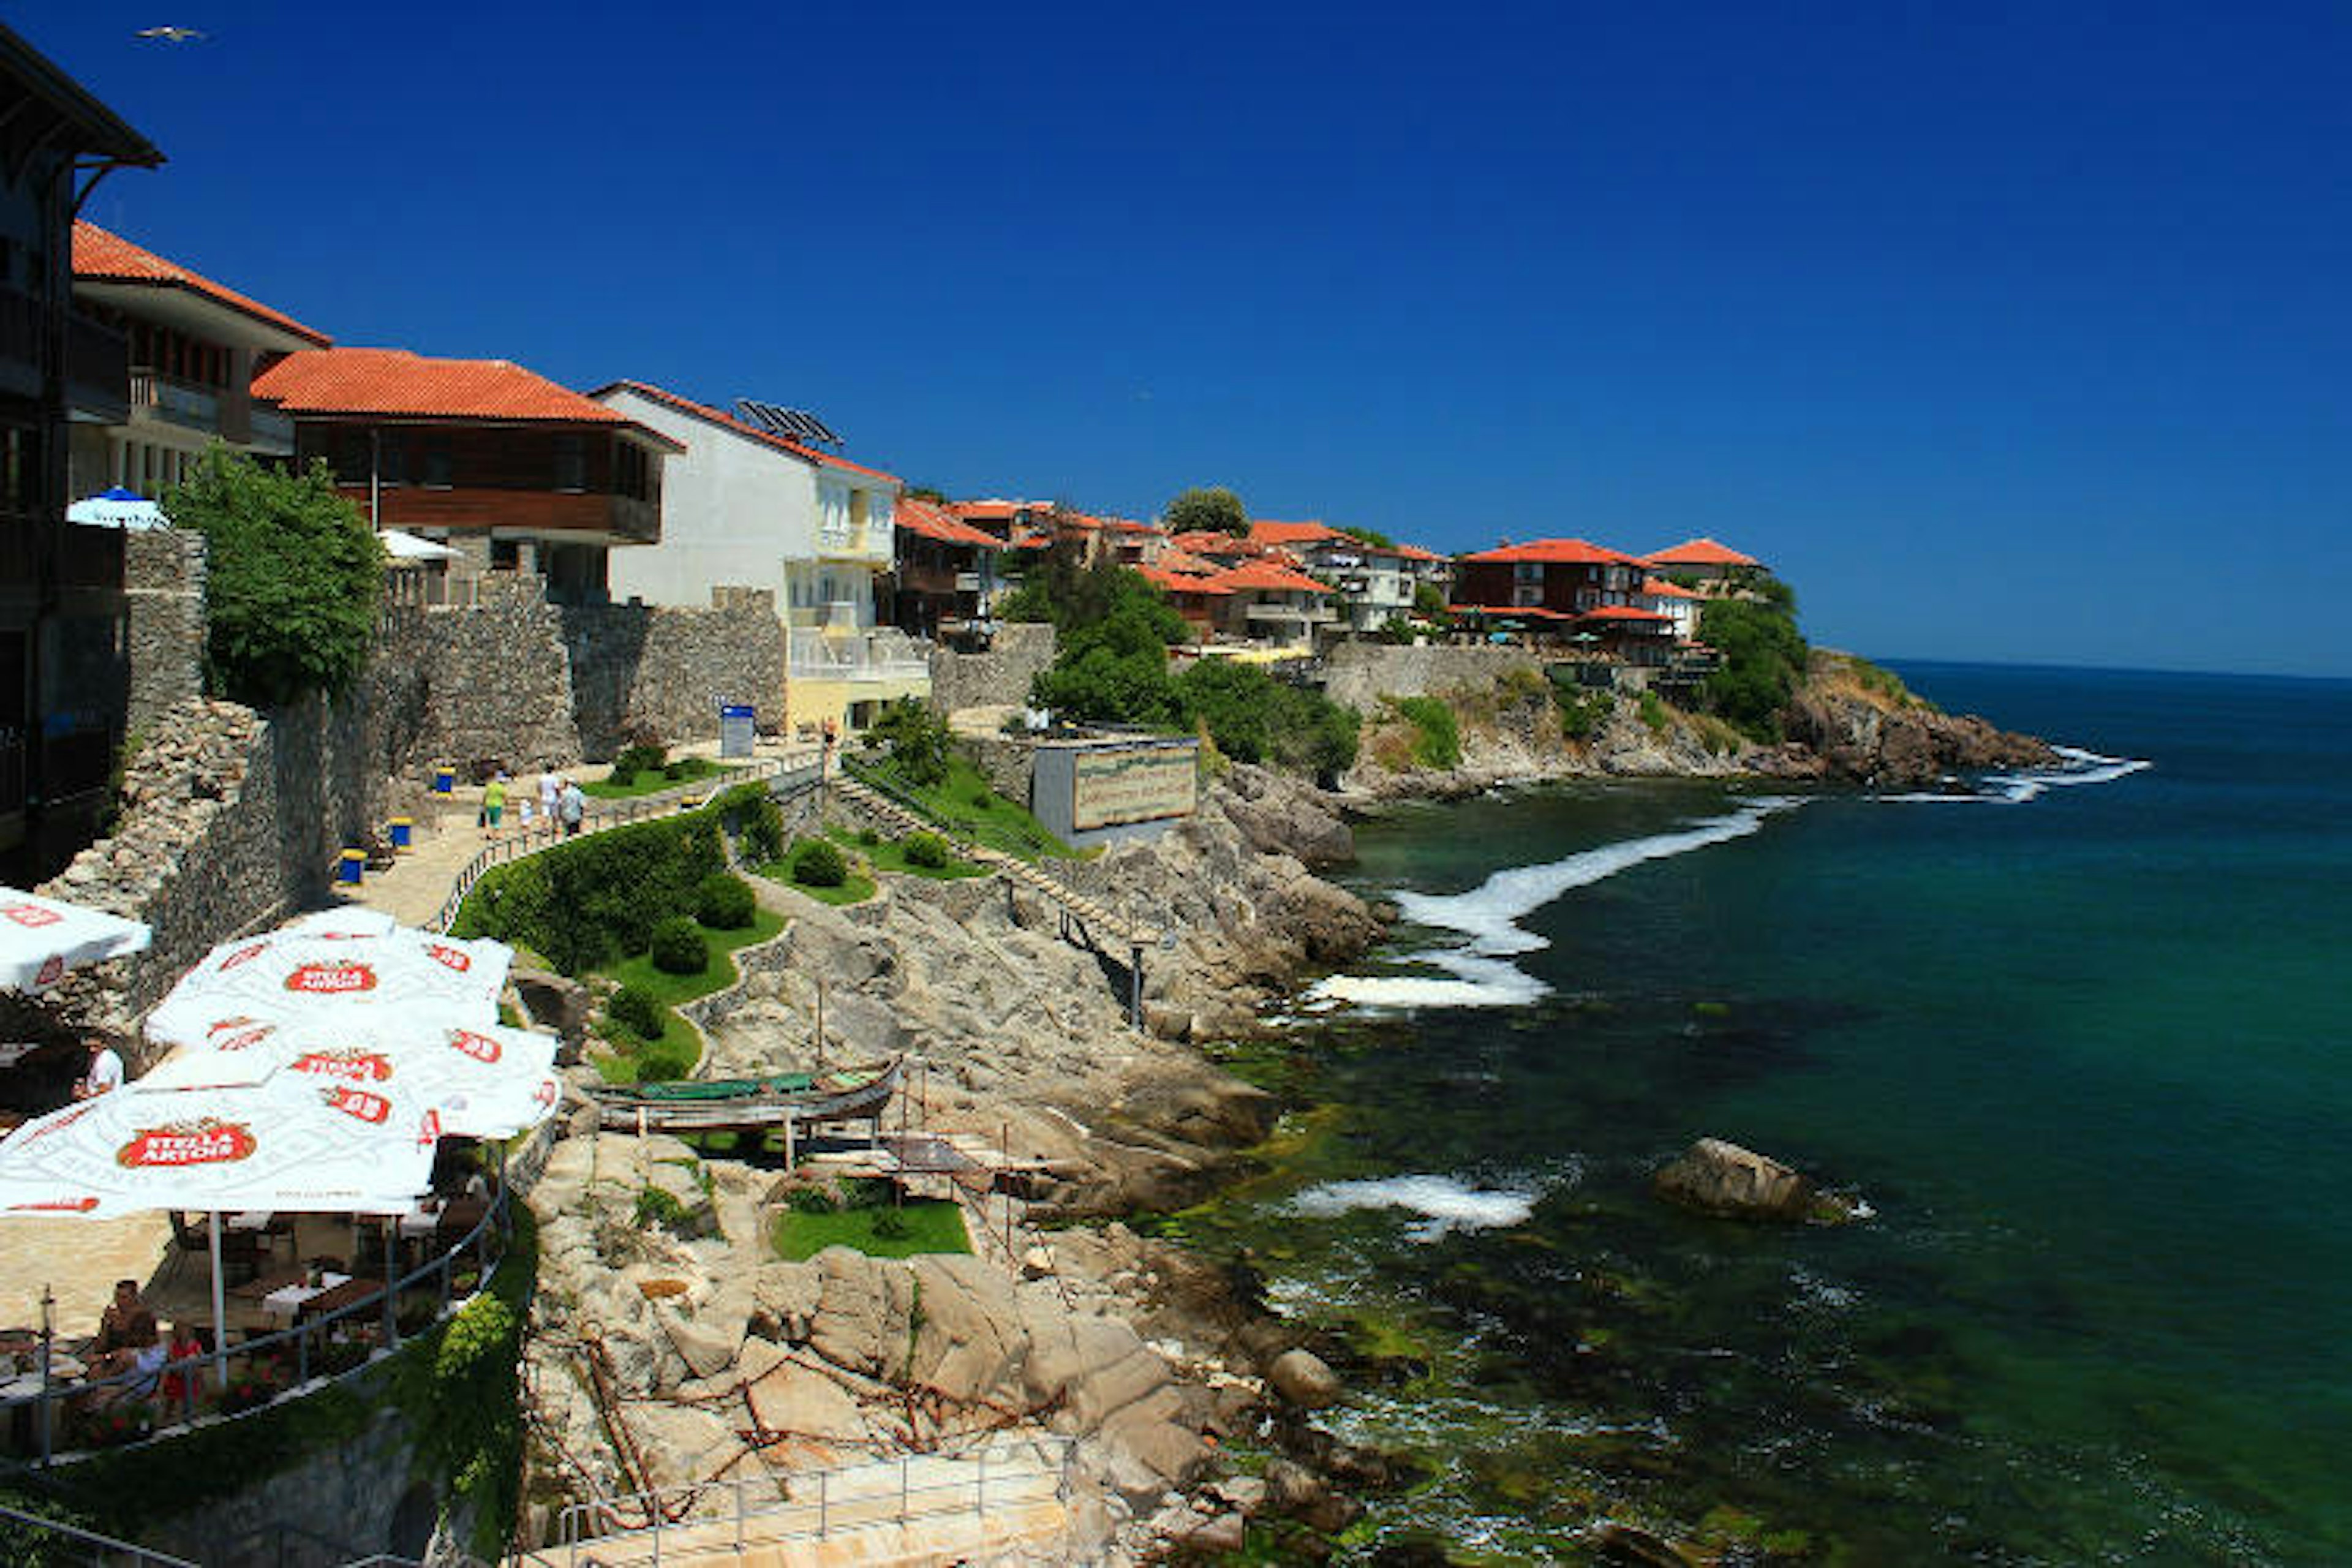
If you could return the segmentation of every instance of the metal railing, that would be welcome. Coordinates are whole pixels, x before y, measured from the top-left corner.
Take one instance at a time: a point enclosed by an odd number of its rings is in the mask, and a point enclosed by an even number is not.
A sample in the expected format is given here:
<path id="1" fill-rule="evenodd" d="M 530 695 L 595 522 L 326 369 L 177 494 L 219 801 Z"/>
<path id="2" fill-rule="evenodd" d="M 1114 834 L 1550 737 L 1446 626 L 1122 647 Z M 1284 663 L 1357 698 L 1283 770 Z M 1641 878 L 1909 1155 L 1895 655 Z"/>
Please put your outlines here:
<path id="1" fill-rule="evenodd" d="M 766 781 L 772 796 L 783 797 L 815 786 L 821 763 L 816 759 L 772 758 L 757 759 L 724 773 L 648 795 L 591 804 L 578 834 L 565 834 L 561 824 L 539 824 L 488 845 L 467 863 L 426 929 L 441 933 L 450 930 L 467 898 L 490 869 L 593 834 L 703 807 L 717 795 L 746 784 Z"/>
<path id="2" fill-rule="evenodd" d="M 1066 1507 L 1071 1495 L 1076 1441 L 1067 1436 L 1041 1436 L 1010 1441 L 1024 1457 L 992 1458 L 988 1445 L 965 1454 L 923 1455 L 794 1474 L 689 1484 L 570 1504 L 556 1517 L 554 1541 L 567 1568 L 584 1562 L 604 1568 L 634 1562 L 662 1563 L 664 1536 L 695 1531 L 698 1553 L 719 1550 L 719 1531 L 731 1551 L 783 1542 L 831 1540 L 864 1530 L 953 1515 L 971 1515 L 985 1523 L 992 1502 L 1001 1510 L 1046 1500 Z M 918 1483 L 913 1479 L 918 1467 L 966 1467 L 971 1473 Z M 543 1563 L 551 1560 L 548 1548 L 525 1557 Z"/>
<path id="3" fill-rule="evenodd" d="M 124 1372 L 107 1378 L 60 1384 L 51 1379 L 49 1344 L 38 1349 L 39 1392 L 0 1400 L 0 1426 L 13 1425 L 16 1410 L 29 1407 L 37 1454 L 0 1460 L 0 1472 L 56 1462 L 59 1401 L 85 1402 L 99 1391 L 114 1390 L 113 1400 L 146 1403 L 148 1388 L 160 1390 L 163 1378 L 174 1374 L 199 1381 L 216 1372 L 226 1394 L 229 1363 L 291 1360 L 291 1379 L 280 1391 L 241 1410 L 216 1413 L 155 1428 L 135 1440 L 104 1445 L 104 1451 L 142 1447 L 205 1429 L 357 1377 L 399 1347 L 398 1303 L 408 1292 L 431 1288 L 438 1291 L 435 1324 L 484 1289 L 504 1253 L 510 1227 L 509 1186 L 500 1181 L 481 1217 L 464 1237 L 436 1257 L 372 1293 L 326 1314 L 235 1346 L 209 1351 L 201 1360 Z M 338 1324 L 382 1332 L 382 1342 L 343 1367 L 329 1368 L 327 1346 L 335 1342 Z M 474 1287 L 460 1300 L 454 1282 L 463 1255 L 473 1253 Z M 67 1450 L 68 1458 L 100 1450 Z M 383 1225 L 396 1226 L 397 1216 L 385 1216 Z"/>
<path id="4" fill-rule="evenodd" d="M 124 1568 L 203 1568 L 199 1563 L 128 1542 L 0 1504 L 0 1524 L 10 1528 L 0 1531 L 0 1535 L 37 1532 L 41 1539 L 11 1542 L 0 1539 L 0 1545 L 32 1548 L 21 1561 L 45 1564 L 69 1561 L 65 1552 L 94 1565 L 121 1565 Z"/>

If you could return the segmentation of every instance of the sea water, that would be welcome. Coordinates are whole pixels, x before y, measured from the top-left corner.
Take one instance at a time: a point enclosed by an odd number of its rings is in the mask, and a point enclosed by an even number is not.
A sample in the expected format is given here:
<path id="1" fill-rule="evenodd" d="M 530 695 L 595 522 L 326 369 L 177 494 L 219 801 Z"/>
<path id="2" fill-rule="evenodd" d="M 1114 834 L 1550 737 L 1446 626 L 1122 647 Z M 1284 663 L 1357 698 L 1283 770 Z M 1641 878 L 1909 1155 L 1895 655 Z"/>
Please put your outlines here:
<path id="1" fill-rule="evenodd" d="M 1432 1479 L 1375 1509 L 1375 1536 L 1420 1532 L 1506 1561 L 1574 1557 L 1596 1518 L 1633 1519 L 1722 1544 L 1846 1562 L 2352 1562 L 2352 683 L 1919 664 L 1902 671 L 1928 698 L 2069 745 L 2065 766 L 1904 792 L 1579 784 L 1407 810 L 1360 830 L 1353 886 L 1397 900 L 1404 920 L 1381 954 L 1319 986 L 1316 1017 L 1296 1026 L 1292 1081 L 1329 1110 L 1296 1130 L 1269 1175 L 1188 1221 L 1204 1241 L 1248 1248 L 1277 1301 L 1350 1332 L 1364 1353 L 1348 1434 L 1420 1454 Z M 1862 1199 L 1869 1218 L 1843 1227 L 1753 1227 L 1679 1214 L 1648 1195 L 1649 1173 L 1702 1134 L 1776 1154 Z"/>

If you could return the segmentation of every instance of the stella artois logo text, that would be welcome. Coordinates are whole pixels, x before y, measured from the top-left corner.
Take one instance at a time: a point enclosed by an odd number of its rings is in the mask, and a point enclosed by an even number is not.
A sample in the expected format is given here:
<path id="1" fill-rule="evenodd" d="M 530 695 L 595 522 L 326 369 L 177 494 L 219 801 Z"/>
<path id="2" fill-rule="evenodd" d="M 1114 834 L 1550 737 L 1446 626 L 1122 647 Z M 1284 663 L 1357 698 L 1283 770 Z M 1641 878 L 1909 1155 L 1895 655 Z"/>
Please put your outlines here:
<path id="1" fill-rule="evenodd" d="M 372 966 L 352 960 L 304 964 L 287 975 L 283 987 L 289 992 L 311 994 L 353 994 L 373 990 L 377 984 L 377 975 Z"/>
<path id="2" fill-rule="evenodd" d="M 268 951 L 268 944 L 265 942 L 253 942 L 224 957 L 219 966 L 219 973 L 226 973 L 252 961 Z"/>
<path id="3" fill-rule="evenodd" d="M 363 1089 L 345 1087 L 330 1090 L 326 1101 L 331 1108 L 353 1118 L 375 1125 L 382 1125 L 388 1120 L 391 1105 L 384 1097 Z"/>
<path id="4" fill-rule="evenodd" d="M 502 1047 L 495 1039 L 468 1030 L 452 1030 L 448 1043 L 455 1049 L 475 1060 L 487 1064 L 496 1063 L 502 1056 Z"/>
<path id="5" fill-rule="evenodd" d="M 418 1147 L 430 1148 L 436 1144 L 440 1135 L 440 1123 L 437 1110 L 428 1110 L 422 1119 L 418 1140 Z"/>
<path id="6" fill-rule="evenodd" d="M 58 923 L 64 918 L 59 912 L 42 906 L 29 903 L 0 906 L 0 915 L 23 927 L 37 928 Z"/>
<path id="7" fill-rule="evenodd" d="M 116 1152 L 117 1163 L 126 1168 L 174 1168 L 232 1163 L 248 1158 L 257 1147 L 254 1133 L 243 1124 L 207 1118 L 194 1121 L 169 1124 L 139 1131 Z"/>
<path id="8" fill-rule="evenodd" d="M 75 1197 L 26 1202 L 9 1205 L 8 1212 L 26 1213 L 89 1213 L 97 1207 L 100 1200 L 91 1194 Z"/>
<path id="9" fill-rule="evenodd" d="M 295 1058 L 290 1065 L 294 1071 L 356 1082 L 386 1082 L 393 1077 L 392 1064 L 384 1055 L 355 1047 L 308 1052 Z"/>
<path id="10" fill-rule="evenodd" d="M 428 943 L 427 950 L 429 956 L 451 970 L 461 973 L 469 971 L 472 962 L 470 954 L 456 947 L 441 943 Z"/>

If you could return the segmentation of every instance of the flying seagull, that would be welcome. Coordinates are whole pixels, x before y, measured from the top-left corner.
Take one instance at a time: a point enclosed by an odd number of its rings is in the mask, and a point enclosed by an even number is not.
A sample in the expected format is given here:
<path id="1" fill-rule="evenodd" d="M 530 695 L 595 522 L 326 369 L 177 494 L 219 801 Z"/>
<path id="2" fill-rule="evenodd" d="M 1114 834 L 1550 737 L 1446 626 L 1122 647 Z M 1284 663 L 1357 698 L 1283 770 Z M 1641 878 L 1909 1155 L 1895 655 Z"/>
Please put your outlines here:
<path id="1" fill-rule="evenodd" d="M 135 35 L 138 38 L 178 44 L 205 39 L 206 36 L 203 31 L 190 27 L 172 26 L 156 26 L 141 29 Z"/>

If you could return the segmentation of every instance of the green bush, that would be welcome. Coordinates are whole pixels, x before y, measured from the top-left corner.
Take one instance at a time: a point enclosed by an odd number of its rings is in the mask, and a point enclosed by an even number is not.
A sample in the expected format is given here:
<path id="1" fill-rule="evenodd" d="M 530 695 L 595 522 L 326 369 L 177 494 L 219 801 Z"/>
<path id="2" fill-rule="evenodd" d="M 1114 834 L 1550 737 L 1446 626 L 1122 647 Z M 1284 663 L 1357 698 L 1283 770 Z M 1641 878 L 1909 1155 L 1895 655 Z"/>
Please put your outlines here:
<path id="1" fill-rule="evenodd" d="M 903 778 L 919 786 L 937 784 L 948 776 L 950 731 L 944 718 L 922 700 L 912 697 L 897 700 L 886 705 L 868 728 L 867 743 L 887 745 L 890 758 Z"/>
<path id="2" fill-rule="evenodd" d="M 1710 598 L 1701 608 L 1700 638 L 1718 652 L 1723 663 L 1702 682 L 1701 698 L 1706 709 L 1722 718 L 1750 738 L 1769 743 L 1781 738 L 1781 717 L 1807 668 L 1810 650 L 1796 625 L 1794 593 L 1775 578 L 1759 577 L 1747 585 L 1759 598 Z"/>
<path id="3" fill-rule="evenodd" d="M 677 1229 L 688 1217 L 688 1209 L 680 1200 L 664 1188 L 649 1185 L 638 1190 L 634 1206 L 635 1223 L 641 1229 L 656 1226 Z"/>
<path id="4" fill-rule="evenodd" d="M 793 850 L 791 864 L 791 875 L 793 881 L 808 887 L 832 888 L 843 886 L 848 879 L 848 864 L 838 847 L 822 837 L 801 840 Z"/>
<path id="5" fill-rule="evenodd" d="M 696 917 L 703 926 L 715 930 L 740 930 L 753 925 L 757 906 L 754 893 L 748 883 L 730 873 L 715 873 L 703 880 L 696 894 Z"/>
<path id="6" fill-rule="evenodd" d="M 649 952 L 655 966 L 666 973 L 685 975 L 700 973 L 709 963 L 709 942 L 693 918 L 684 915 L 675 915 L 664 918 L 652 929 Z"/>
<path id="7" fill-rule="evenodd" d="M 1570 672 L 1562 668 L 1554 668 L 1552 674 L 1552 694 L 1559 710 L 1562 734 L 1570 741 L 1589 741 L 1614 710 L 1614 696 L 1606 689 L 1584 689 L 1576 683 Z"/>
<path id="8" fill-rule="evenodd" d="M 669 773 L 666 750 L 662 745 L 647 742 L 636 742 L 626 747 L 615 757 L 606 781 L 615 786 L 625 787 L 635 783 L 639 775 L 648 773 Z"/>
<path id="9" fill-rule="evenodd" d="M 668 1082 L 685 1079 L 691 1073 L 698 1053 L 692 1046 L 662 1042 L 647 1046 L 635 1056 L 635 1080 L 642 1083 Z"/>
<path id="10" fill-rule="evenodd" d="M 786 1194 L 785 1204 L 793 1212 L 803 1214 L 829 1214 L 837 1212 L 839 1205 L 832 1194 L 823 1187 L 814 1185 L 800 1185 L 793 1188 Z"/>
<path id="11" fill-rule="evenodd" d="M 1421 766 L 1447 770 L 1459 763 L 1462 754 L 1458 721 L 1451 707 L 1439 699 L 1429 697 L 1410 697 L 1390 700 L 1395 710 L 1416 728 L 1412 751 L 1413 760 Z"/>
<path id="12" fill-rule="evenodd" d="M 665 763 L 661 770 L 666 779 L 675 783 L 695 777 L 698 770 L 695 767 L 695 759 L 688 758 L 672 759 Z"/>
<path id="13" fill-rule="evenodd" d="M 725 792 L 716 803 L 723 821 L 735 836 L 739 854 L 745 863 L 762 866 L 782 857 L 785 844 L 781 809 L 762 784 L 738 784 Z"/>
<path id="14" fill-rule="evenodd" d="M 1663 735 L 1672 722 L 1672 717 L 1667 706 L 1655 692 L 1645 689 L 1641 695 L 1638 704 L 1638 714 L 1643 723 L 1654 734 Z"/>
<path id="15" fill-rule="evenodd" d="M 606 1003 L 606 1015 L 611 1021 L 646 1041 L 658 1040 L 665 1032 L 665 1007 L 652 994 L 635 986 L 624 984 L 614 991 Z"/>
<path id="16" fill-rule="evenodd" d="M 857 831 L 856 837 L 858 843 L 868 848 L 878 847 L 882 841 L 882 836 L 877 828 L 869 826 L 861 828 Z"/>
<path id="17" fill-rule="evenodd" d="M 918 831 L 908 835 L 900 843 L 906 862 L 910 866 L 931 869 L 943 869 L 949 863 L 950 856 L 948 843 L 940 834 L 927 831 Z"/>
<path id="18" fill-rule="evenodd" d="M 207 548 L 207 683 L 215 692 L 253 706 L 276 706 L 312 690 L 341 692 L 358 676 L 366 659 L 383 578 L 383 551 L 366 521 L 335 489 L 333 476 L 321 462 L 300 473 L 266 466 L 214 443 L 182 484 L 166 487 L 159 504 L 177 527 L 204 534 Z"/>
<path id="19" fill-rule="evenodd" d="M 494 868 L 478 885 L 460 912 L 453 934 L 467 937 L 487 936 L 530 947 L 567 974 L 576 974 L 617 957 L 648 951 L 654 922 L 667 914 L 693 909 L 696 892 L 704 879 L 726 868 L 719 810 L 706 809 L 622 827 L 563 842 L 538 855 Z"/>

